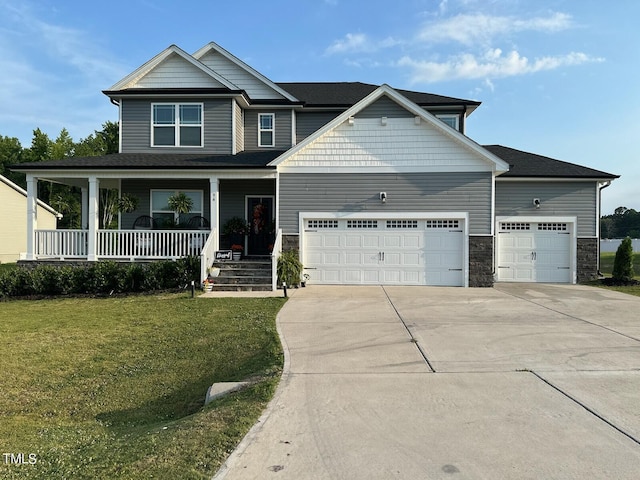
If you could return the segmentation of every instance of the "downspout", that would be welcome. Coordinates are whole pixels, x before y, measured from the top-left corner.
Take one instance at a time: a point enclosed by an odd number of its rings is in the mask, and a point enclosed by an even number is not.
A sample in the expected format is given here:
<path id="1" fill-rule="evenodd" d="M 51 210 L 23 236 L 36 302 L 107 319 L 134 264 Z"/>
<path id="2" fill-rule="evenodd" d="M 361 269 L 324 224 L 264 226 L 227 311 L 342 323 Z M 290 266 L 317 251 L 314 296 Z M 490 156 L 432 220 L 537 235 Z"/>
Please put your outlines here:
<path id="1" fill-rule="evenodd" d="M 597 274 L 600 278 L 603 276 L 600 270 L 601 240 L 601 231 L 600 233 L 602 211 L 601 207 L 602 199 L 602 190 L 603 190 L 611 185 L 611 181 L 606 181 L 604 184 L 599 186 L 598 197 L 598 212 L 596 230 L 597 228 Z"/>

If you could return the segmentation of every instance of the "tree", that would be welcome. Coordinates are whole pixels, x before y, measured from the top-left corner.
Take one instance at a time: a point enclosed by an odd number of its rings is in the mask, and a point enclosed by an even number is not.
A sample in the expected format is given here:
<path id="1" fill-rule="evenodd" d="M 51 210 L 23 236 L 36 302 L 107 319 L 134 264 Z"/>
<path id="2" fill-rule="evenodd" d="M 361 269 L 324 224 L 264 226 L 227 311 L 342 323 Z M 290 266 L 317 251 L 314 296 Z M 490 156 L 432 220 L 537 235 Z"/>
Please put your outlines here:
<path id="1" fill-rule="evenodd" d="M 25 175 L 20 173 L 10 171 L 9 166 L 13 164 L 22 163 L 23 149 L 18 139 L 14 137 L 7 137 L 0 135 L 0 174 L 8 178 L 15 183 L 23 187 L 26 187 Z"/>
<path id="2" fill-rule="evenodd" d="M 634 276 L 633 261 L 633 249 L 631 237 L 626 237 L 621 243 L 616 252 L 612 276 L 615 281 L 624 282 L 628 282 L 632 280 Z"/>

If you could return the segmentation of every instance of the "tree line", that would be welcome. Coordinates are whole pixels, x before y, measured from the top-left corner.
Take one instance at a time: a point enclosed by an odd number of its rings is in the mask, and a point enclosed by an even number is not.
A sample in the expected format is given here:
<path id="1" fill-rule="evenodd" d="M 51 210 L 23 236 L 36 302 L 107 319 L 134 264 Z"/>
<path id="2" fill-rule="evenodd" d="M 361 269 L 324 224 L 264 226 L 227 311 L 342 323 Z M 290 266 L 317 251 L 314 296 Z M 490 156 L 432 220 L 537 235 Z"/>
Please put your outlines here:
<path id="1" fill-rule="evenodd" d="M 26 175 L 9 169 L 10 165 L 22 163 L 56 160 L 74 157 L 83 157 L 105 155 L 119 152 L 119 127 L 117 122 L 106 121 L 102 126 L 102 130 L 95 131 L 87 137 L 76 142 L 71 137 L 68 131 L 63 127 L 58 136 L 53 140 L 38 128 L 34 130 L 30 147 L 23 147 L 17 138 L 0 135 L 0 174 L 6 177 L 18 185 L 26 189 Z M 58 222 L 58 228 L 81 228 L 81 193 L 78 188 L 45 181 L 39 181 L 37 195 L 39 199 L 51 205 L 54 209 L 63 214 L 63 218 Z M 101 195 L 112 196 L 111 192 L 101 192 Z"/>
<path id="2" fill-rule="evenodd" d="M 610 215 L 601 216 L 601 238 L 623 238 L 627 237 L 636 238 L 640 238 L 640 212 L 622 206 L 615 209 L 614 213 Z"/>

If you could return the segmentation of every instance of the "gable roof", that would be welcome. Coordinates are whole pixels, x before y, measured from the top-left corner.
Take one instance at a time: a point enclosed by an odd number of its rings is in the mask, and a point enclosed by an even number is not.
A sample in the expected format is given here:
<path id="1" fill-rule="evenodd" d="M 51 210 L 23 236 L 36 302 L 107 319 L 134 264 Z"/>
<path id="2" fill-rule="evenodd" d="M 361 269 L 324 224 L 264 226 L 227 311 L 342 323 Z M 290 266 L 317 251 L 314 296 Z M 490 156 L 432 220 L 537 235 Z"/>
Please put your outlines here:
<path id="1" fill-rule="evenodd" d="M 508 164 L 469 138 L 440 121 L 434 116 L 387 85 L 383 84 L 367 96 L 329 122 L 324 126 L 295 146 L 285 152 L 269 164 L 276 167 L 303 150 L 362 110 L 383 96 L 387 96 L 437 131 L 451 138 L 453 141 L 471 151 L 479 158 L 491 165 L 493 170 L 497 172 L 504 172 L 508 170 Z"/>
<path id="2" fill-rule="evenodd" d="M 14 190 L 20 195 L 27 198 L 27 193 L 24 189 L 7 178 L 1 175 L 0 176 L 0 182 L 6 185 L 10 188 Z M 37 204 L 58 218 L 62 218 L 64 216 L 58 212 L 52 207 L 41 200 L 37 198 Z"/>
<path id="3" fill-rule="evenodd" d="M 215 52 L 221 55 L 233 64 L 268 87 L 284 97 L 286 99 L 292 102 L 297 102 L 298 100 L 294 95 L 283 89 L 277 84 L 273 82 L 256 70 L 214 42 L 210 42 L 194 53 L 192 57 L 199 61 L 210 52 Z M 237 85 L 241 88 L 246 90 L 243 85 Z"/>
<path id="4" fill-rule="evenodd" d="M 586 167 L 523 151 L 499 145 L 485 145 L 484 148 L 503 160 L 509 164 L 509 171 L 502 174 L 498 179 L 505 178 L 527 177 L 532 178 L 572 178 L 595 179 L 604 179 L 611 180 L 619 177 L 619 176 Z"/>
<path id="5" fill-rule="evenodd" d="M 314 107 L 350 107 L 364 98 L 380 87 L 379 85 L 357 82 L 278 82 L 277 85 L 290 92 L 301 101 L 305 102 L 305 106 Z M 468 114 L 479 106 L 480 102 L 444 96 L 428 93 L 393 89 L 421 107 L 430 106 L 468 106 Z"/>
<path id="6" fill-rule="evenodd" d="M 231 90 L 238 90 L 238 87 L 191 56 L 175 45 L 172 45 L 115 84 L 105 92 L 110 94 L 117 91 L 135 87 L 136 83 L 164 62 L 173 56 L 176 55 L 201 71 L 217 83 Z"/>

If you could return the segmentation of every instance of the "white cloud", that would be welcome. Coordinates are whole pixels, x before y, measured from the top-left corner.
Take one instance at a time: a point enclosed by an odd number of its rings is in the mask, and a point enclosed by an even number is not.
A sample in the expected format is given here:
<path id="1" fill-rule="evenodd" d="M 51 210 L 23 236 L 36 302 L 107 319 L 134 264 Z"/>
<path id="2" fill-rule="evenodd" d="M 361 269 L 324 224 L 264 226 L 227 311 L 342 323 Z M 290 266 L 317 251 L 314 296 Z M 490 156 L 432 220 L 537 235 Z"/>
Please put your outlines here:
<path id="1" fill-rule="evenodd" d="M 572 17 L 568 14 L 556 12 L 547 17 L 536 17 L 525 19 L 507 16 L 496 16 L 481 14 L 460 14 L 450 18 L 430 22 L 422 26 L 416 37 L 418 41 L 428 43 L 455 42 L 467 45 L 473 45 L 479 42 L 486 44 L 491 41 L 494 37 L 518 32 L 533 31 L 551 33 L 568 29 L 573 26 Z"/>
<path id="2" fill-rule="evenodd" d="M 379 50 L 394 47 L 403 43 L 402 41 L 392 37 L 388 37 L 382 40 L 376 41 L 369 38 L 366 34 L 360 33 L 353 34 L 351 33 L 347 33 L 344 38 L 334 41 L 332 45 L 325 50 L 325 54 L 329 55 L 336 54 L 367 53 L 372 53 Z"/>
<path id="3" fill-rule="evenodd" d="M 546 56 L 531 60 L 514 50 L 505 55 L 500 49 L 488 49 L 480 58 L 470 53 L 462 54 L 443 62 L 415 60 L 408 56 L 404 56 L 397 62 L 397 66 L 408 67 L 411 71 L 411 82 L 416 83 L 431 83 L 461 79 L 482 79 L 490 89 L 493 85 L 489 79 L 501 78 L 529 74 L 550 70 L 566 66 L 573 66 L 588 63 L 605 61 L 604 59 L 589 56 L 583 53 L 575 52 L 559 56 Z"/>

